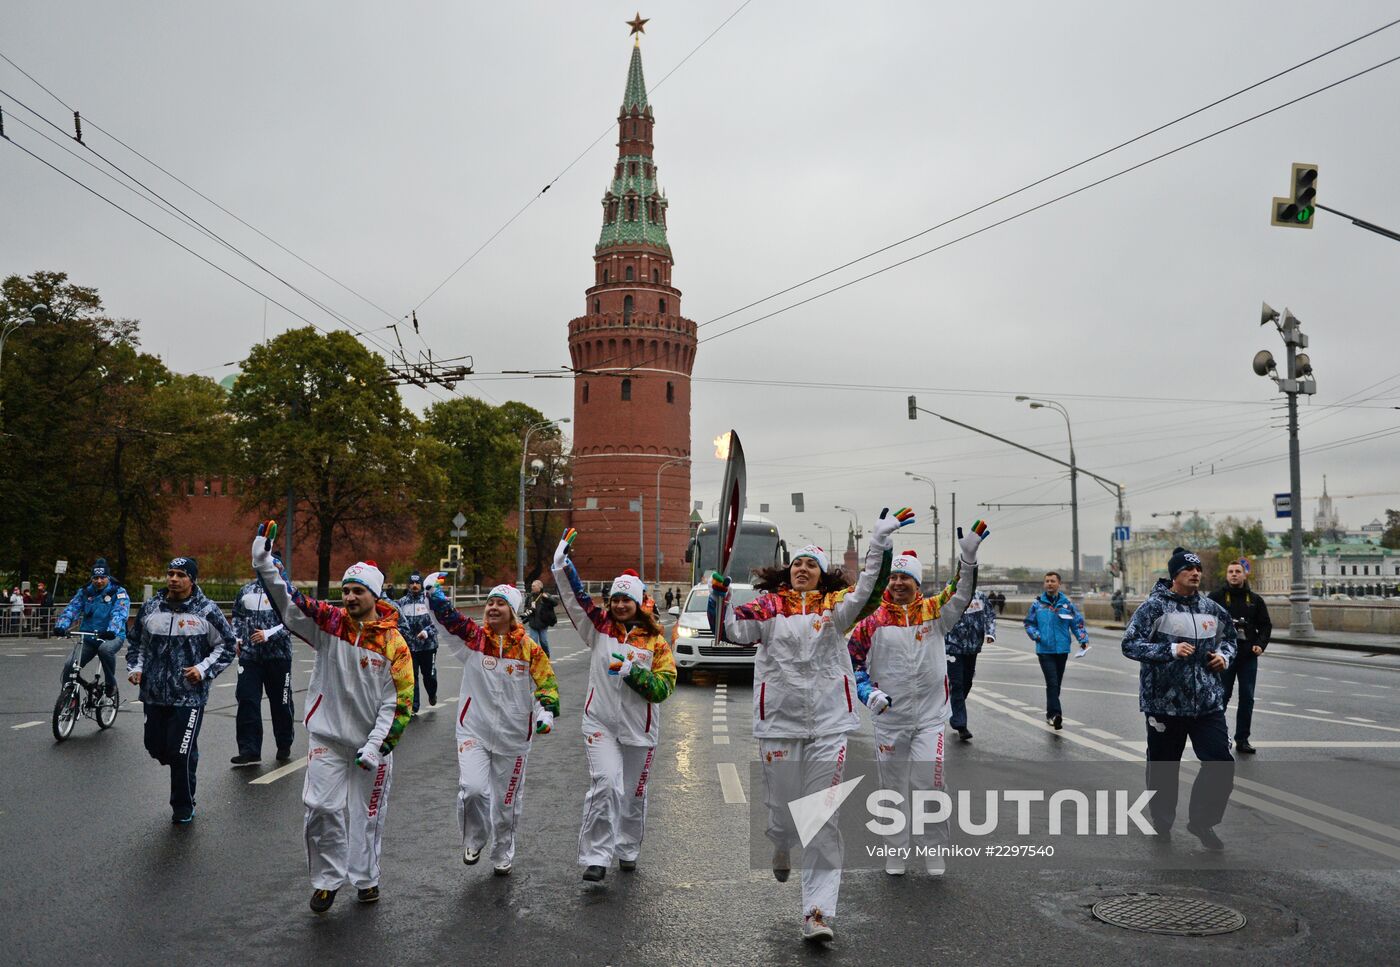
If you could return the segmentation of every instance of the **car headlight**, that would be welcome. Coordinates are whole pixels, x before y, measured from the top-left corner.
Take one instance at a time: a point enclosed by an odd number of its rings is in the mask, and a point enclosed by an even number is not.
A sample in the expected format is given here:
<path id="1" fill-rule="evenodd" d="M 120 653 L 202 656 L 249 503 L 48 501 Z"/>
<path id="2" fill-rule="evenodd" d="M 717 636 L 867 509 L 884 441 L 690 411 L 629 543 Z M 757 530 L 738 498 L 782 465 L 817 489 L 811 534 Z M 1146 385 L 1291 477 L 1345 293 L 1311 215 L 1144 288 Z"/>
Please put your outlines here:
<path id="1" fill-rule="evenodd" d="M 678 625 L 676 629 L 676 636 L 682 638 L 688 638 L 697 636 L 698 632 L 696 628 L 682 625 Z"/>

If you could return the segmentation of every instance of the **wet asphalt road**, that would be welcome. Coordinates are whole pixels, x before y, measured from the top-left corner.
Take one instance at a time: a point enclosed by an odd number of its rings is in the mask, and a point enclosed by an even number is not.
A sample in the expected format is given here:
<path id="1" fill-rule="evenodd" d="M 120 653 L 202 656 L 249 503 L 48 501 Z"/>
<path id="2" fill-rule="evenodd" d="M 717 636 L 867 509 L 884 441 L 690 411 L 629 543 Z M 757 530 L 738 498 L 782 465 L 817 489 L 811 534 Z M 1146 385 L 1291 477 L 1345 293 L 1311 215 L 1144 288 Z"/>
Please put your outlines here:
<path id="1" fill-rule="evenodd" d="M 441 709 L 414 720 L 397 751 L 383 855 L 382 903 L 360 908 L 348 889 L 325 918 L 310 915 L 301 833 L 301 769 L 257 785 L 277 764 L 254 769 L 228 769 L 234 751 L 232 673 L 216 682 L 202 734 L 198 818 L 189 828 L 170 826 L 166 774 L 141 749 L 140 705 L 126 704 L 110 733 L 84 719 L 66 743 L 53 742 L 48 721 L 65 646 L 55 642 L 0 643 L 0 732 L 7 740 L 8 773 L 0 816 L 0 849 L 5 859 L 1 928 L 7 963 L 433 964 L 489 961 L 510 964 L 1063 963 L 1184 963 L 1386 962 L 1400 937 L 1394 902 L 1400 882 L 1400 841 L 1393 790 L 1400 767 L 1400 659 L 1275 645 L 1262 667 L 1254 739 L 1261 755 L 1239 766 L 1261 807 L 1233 804 L 1220 832 L 1237 856 L 1257 841 L 1303 843 L 1336 859 L 1310 868 L 1232 869 L 1227 858 L 1196 869 L 1048 869 L 1031 864 L 973 868 L 953 862 L 943 879 L 848 870 L 843 883 L 836 945 L 813 951 L 799 941 L 800 890 L 750 865 L 749 777 L 751 682 L 738 673 L 683 686 L 663 706 L 662 742 L 652 774 L 647 834 L 637 873 L 610 872 L 603 885 L 582 884 L 576 865 L 577 827 L 587 778 L 579 731 L 587 658 L 572 631 L 557 628 L 553 646 L 565 709 L 552 734 L 536 741 L 530 756 L 515 871 L 495 878 L 487 863 L 464 867 L 456 832 L 452 712 L 460 666 L 441 662 Z M 1118 655 L 1115 638 L 1096 631 L 1090 656 L 1071 663 L 1063 694 L 1068 725 L 1059 735 L 1044 729 L 1040 672 L 1012 624 L 982 658 L 970 713 L 975 741 L 948 749 L 950 777 L 963 759 L 983 764 L 1140 758 L 1144 725 L 1136 707 L 1136 667 Z M 1160 938 L 1099 924 L 1087 910 L 1097 898 L 1141 890 L 1229 903 L 1250 917 L 1244 930 L 1214 938 Z M 1300 782 L 1281 793 L 1273 778 L 1280 760 L 1297 760 Z M 299 704 L 311 666 L 304 646 L 295 665 Z M 868 726 L 853 738 L 853 750 L 871 754 Z M 1343 786 L 1329 770 L 1339 762 L 1352 771 Z"/>

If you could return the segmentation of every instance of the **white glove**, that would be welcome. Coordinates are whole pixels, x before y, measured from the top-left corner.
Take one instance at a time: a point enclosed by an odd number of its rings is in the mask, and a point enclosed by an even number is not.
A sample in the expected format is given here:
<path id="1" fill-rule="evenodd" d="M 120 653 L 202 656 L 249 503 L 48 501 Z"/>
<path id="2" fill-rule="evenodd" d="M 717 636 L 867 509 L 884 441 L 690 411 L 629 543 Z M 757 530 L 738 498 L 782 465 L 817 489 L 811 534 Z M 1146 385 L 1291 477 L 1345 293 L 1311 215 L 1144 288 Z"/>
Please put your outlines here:
<path id="1" fill-rule="evenodd" d="M 253 539 L 251 550 L 252 565 L 255 571 L 273 563 L 270 551 L 271 541 L 260 530 L 259 534 Z"/>
<path id="2" fill-rule="evenodd" d="M 553 559 L 553 568 L 558 569 L 562 569 L 567 559 L 567 553 L 577 535 L 577 531 L 571 527 L 566 529 L 559 543 L 556 548 Z"/>
<path id="3" fill-rule="evenodd" d="M 984 635 L 984 646 L 992 644 L 995 642 L 995 638 L 990 635 Z"/>
<path id="4" fill-rule="evenodd" d="M 893 542 L 892 538 L 894 533 L 902 527 L 915 522 L 914 512 L 908 508 L 902 508 L 892 516 L 888 508 L 884 508 L 872 529 L 871 538 L 871 543 L 878 547 L 891 547 Z"/>
<path id="5" fill-rule="evenodd" d="M 370 771 L 376 771 L 384 761 L 375 742 L 371 741 L 364 746 L 357 752 L 356 761 L 360 768 Z"/>
<path id="6" fill-rule="evenodd" d="M 874 689 L 870 694 L 866 704 L 870 711 L 874 714 L 880 714 L 889 708 L 892 703 L 890 696 L 878 689 Z"/>
<path id="7" fill-rule="evenodd" d="M 977 563 L 978 551 L 981 543 L 990 533 L 984 521 L 977 519 L 965 536 L 962 528 L 958 528 L 958 542 L 961 560 L 966 565 L 975 567 Z"/>
<path id="8" fill-rule="evenodd" d="M 285 627 L 280 623 L 263 630 L 264 642 L 268 641 L 276 635 L 285 631 Z"/>
<path id="9" fill-rule="evenodd" d="M 423 581 L 423 588 L 427 592 L 441 588 L 446 582 L 445 573 L 440 571 L 428 574 Z"/>
<path id="10" fill-rule="evenodd" d="M 612 653 L 612 660 L 609 664 L 608 674 L 619 676 L 624 679 L 629 678 L 634 665 L 633 661 L 619 653 Z"/>
<path id="11" fill-rule="evenodd" d="M 428 631 L 425 628 L 417 633 L 417 639 L 427 641 L 429 637 Z"/>
<path id="12" fill-rule="evenodd" d="M 553 713 L 546 709 L 540 708 L 537 713 L 535 728 L 536 734 L 548 734 L 552 729 L 552 725 L 554 718 Z"/>

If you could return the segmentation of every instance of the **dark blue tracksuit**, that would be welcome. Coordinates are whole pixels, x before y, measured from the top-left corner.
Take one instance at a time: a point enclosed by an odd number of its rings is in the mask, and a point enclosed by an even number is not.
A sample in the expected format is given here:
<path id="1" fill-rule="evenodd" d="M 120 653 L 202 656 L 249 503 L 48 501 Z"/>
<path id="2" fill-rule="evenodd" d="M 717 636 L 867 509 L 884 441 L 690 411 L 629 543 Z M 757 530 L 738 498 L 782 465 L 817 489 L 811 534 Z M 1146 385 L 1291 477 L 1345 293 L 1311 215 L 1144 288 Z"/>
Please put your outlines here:
<path id="1" fill-rule="evenodd" d="M 967 723 L 966 698 L 972 687 L 978 656 L 987 638 L 996 639 L 996 614 L 986 593 L 977 592 L 956 625 L 945 637 L 951 709 L 950 725 L 957 730 L 965 730 Z"/>
<path id="2" fill-rule="evenodd" d="M 233 609 L 232 625 L 239 640 L 239 673 L 235 696 L 237 701 L 236 738 L 240 754 L 260 756 L 263 743 L 262 698 L 265 693 L 268 700 L 274 738 L 279 753 L 291 748 L 294 736 L 294 715 L 292 677 L 292 639 L 271 604 L 259 580 L 253 580 L 241 589 Z M 271 632 L 260 644 L 252 640 L 253 631 Z"/>

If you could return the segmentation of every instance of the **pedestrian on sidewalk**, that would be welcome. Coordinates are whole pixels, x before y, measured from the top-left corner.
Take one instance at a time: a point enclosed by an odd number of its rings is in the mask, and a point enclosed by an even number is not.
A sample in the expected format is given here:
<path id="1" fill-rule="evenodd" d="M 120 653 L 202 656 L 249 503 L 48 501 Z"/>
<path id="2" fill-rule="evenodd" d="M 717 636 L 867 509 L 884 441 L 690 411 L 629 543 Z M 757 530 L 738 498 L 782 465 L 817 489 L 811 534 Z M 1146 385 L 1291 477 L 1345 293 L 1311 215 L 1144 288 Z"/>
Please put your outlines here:
<path id="1" fill-rule="evenodd" d="M 1222 819 L 1233 785 L 1234 769 L 1225 714 L 1225 691 L 1220 675 L 1234 663 L 1236 648 L 1235 626 L 1229 611 L 1199 592 L 1203 564 L 1198 556 L 1178 546 L 1168 561 L 1169 579 L 1160 579 L 1142 606 L 1137 609 L 1122 639 L 1122 654 L 1140 663 L 1140 708 L 1146 718 L 1147 750 L 1147 788 L 1155 792 L 1148 807 L 1159 842 L 1169 842 L 1176 811 L 1180 760 L 1188 737 L 1201 767 L 1192 787 L 1187 828 L 1207 850 L 1219 851 L 1225 847 L 1213 829 Z"/>
<path id="2" fill-rule="evenodd" d="M 230 761 L 234 767 L 252 766 L 260 763 L 263 738 L 262 697 L 267 696 L 278 763 L 289 761 L 294 737 L 294 717 L 292 675 L 292 640 L 277 614 L 260 580 L 256 576 L 239 590 L 232 614 L 232 624 L 238 639 L 238 676 L 235 694 L 237 705 L 235 728 L 238 752 Z M 280 565 L 280 555 L 273 553 L 273 560 Z"/>
<path id="3" fill-rule="evenodd" d="M 886 838 L 886 873 L 904 876 L 910 854 L 921 851 L 930 875 L 943 875 L 946 861 L 940 849 L 950 843 L 948 822 L 930 824 L 911 848 L 909 803 L 920 794 L 943 790 L 949 666 L 943 643 L 972 600 L 976 585 L 978 547 L 989 531 L 979 519 L 965 538 L 959 529 L 960 561 L 949 584 L 929 599 L 921 596 L 922 566 L 913 550 L 894 556 L 880 608 L 856 624 L 847 642 L 859 698 L 871 712 L 881 788 L 898 792 L 904 819 L 897 832 Z"/>
<path id="4" fill-rule="evenodd" d="M 772 865 L 775 879 L 785 883 L 790 873 L 790 853 L 800 842 L 789 803 L 842 783 L 849 733 L 859 728 L 860 716 L 854 709 L 857 693 L 847 635 L 858 620 L 879 606 L 892 556 L 893 534 L 915 519 L 909 507 L 891 515 L 886 507 L 872 530 L 864 566 L 854 588 L 849 588 L 840 568 L 832 569 L 826 551 L 812 544 L 795 553 L 789 565 L 760 569 L 754 586 L 764 594 L 747 604 L 729 609 L 730 578 L 717 572 L 711 576 L 710 615 L 726 610 L 723 627 L 714 630 L 735 644 L 759 644 L 755 660 L 753 730 L 762 758 L 769 818 L 767 836 L 775 844 Z M 843 844 L 835 809 L 803 848 L 802 885 L 802 937 L 809 942 L 833 941 L 843 862 Z"/>
<path id="5" fill-rule="evenodd" d="M 1042 593 L 1031 603 L 1023 622 L 1027 635 L 1035 645 L 1035 649 L 1046 685 L 1046 720 L 1057 730 L 1062 729 L 1061 687 L 1068 658 L 1073 646 L 1077 641 L 1081 657 L 1088 649 L 1088 632 L 1081 612 L 1061 590 L 1061 575 L 1055 571 L 1047 571 L 1044 577 Z"/>
<path id="6" fill-rule="evenodd" d="M 667 588 L 665 595 L 665 607 L 668 612 L 674 606 L 675 600 L 673 589 Z"/>
<path id="7" fill-rule="evenodd" d="M 1235 736 L 1235 748 L 1243 754 L 1254 754 L 1257 750 L 1249 743 L 1259 658 L 1268 645 L 1272 632 L 1272 623 L 1265 601 L 1250 588 L 1244 559 L 1227 565 L 1225 586 L 1211 594 L 1209 598 L 1227 609 L 1233 620 L 1237 638 L 1237 657 L 1222 674 L 1227 709 L 1237 678 L 1240 689 Z"/>
<path id="8" fill-rule="evenodd" d="M 578 532 L 568 527 L 556 549 L 551 570 L 566 612 L 590 653 L 588 696 L 584 703 L 582 725 L 591 784 L 585 799 L 579 841 L 579 865 L 584 867 L 583 881 L 600 882 L 615 857 L 622 871 L 635 871 L 645 828 L 648 780 L 659 735 L 660 715 L 657 706 L 674 692 L 676 672 L 672 651 L 654 614 L 645 610 L 646 588 L 637 573 L 629 568 L 611 582 L 606 610 L 597 606 L 585 589 L 567 554 Z"/>
<path id="9" fill-rule="evenodd" d="M 542 581 L 536 580 L 532 582 L 530 594 L 526 597 L 520 617 L 525 623 L 528 635 L 540 645 L 546 657 L 550 656 L 548 637 L 548 629 L 558 623 L 554 598 L 545 591 Z"/>
<path id="10" fill-rule="evenodd" d="M 175 557 L 167 566 L 167 586 L 143 605 L 132 630 L 126 656 L 129 682 L 139 685 L 145 717 L 144 744 L 151 757 L 170 769 L 170 801 L 173 823 L 185 824 L 194 820 L 199 735 L 211 682 L 235 660 L 237 642 L 235 633 L 220 610 L 197 586 L 198 564 L 194 557 Z"/>
<path id="11" fill-rule="evenodd" d="M 522 808 L 527 759 L 532 735 L 549 733 L 560 710 L 557 682 L 547 653 L 527 635 L 516 614 L 522 603 L 519 589 L 505 584 L 493 587 L 486 598 L 482 626 L 453 608 L 440 588 L 441 574 L 430 574 L 425 582 L 431 614 L 449 648 L 463 663 L 456 731 L 456 742 L 459 777 L 457 811 L 465 865 L 476 865 L 489 838 L 492 842 L 491 860 L 496 875 L 508 875 L 512 870 L 517 822 Z"/>
<path id="12" fill-rule="evenodd" d="M 438 686 L 436 662 L 438 647 L 438 632 L 432 616 L 421 573 L 415 571 L 409 575 L 406 594 L 394 602 L 403 618 L 400 630 L 408 644 L 412 655 L 414 678 L 413 711 L 419 712 L 422 693 L 426 691 L 429 706 L 436 706 Z"/>
<path id="13" fill-rule="evenodd" d="M 976 670 L 977 658 L 984 645 L 994 643 L 996 635 L 996 610 L 988 595 L 978 592 L 968 604 L 961 617 L 945 637 L 951 711 L 950 725 L 958 732 L 961 741 L 969 741 L 974 737 L 967 726 L 966 699 L 971 690 Z"/>
<path id="14" fill-rule="evenodd" d="M 412 714 L 413 677 L 411 653 L 399 630 L 400 616 L 396 608 L 381 598 L 385 578 L 373 560 L 351 564 L 342 577 L 343 608 L 303 596 L 288 580 L 269 554 L 276 526 L 269 522 L 260 526 L 252 546 L 252 563 L 285 627 L 316 650 L 303 724 L 308 736 L 308 762 L 303 789 L 305 845 L 313 889 L 309 908 L 318 915 L 329 911 L 340 888 L 348 882 L 355 886 L 361 904 L 379 901 L 380 857 L 393 769 L 392 754 Z"/>
<path id="15" fill-rule="evenodd" d="M 1110 599 L 1112 610 L 1115 622 L 1121 622 L 1125 621 L 1126 605 L 1125 596 L 1122 588 L 1114 589 Z"/>

